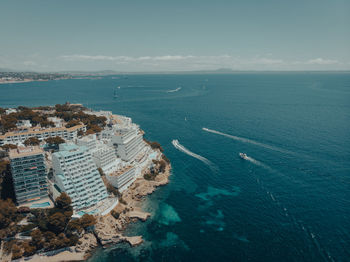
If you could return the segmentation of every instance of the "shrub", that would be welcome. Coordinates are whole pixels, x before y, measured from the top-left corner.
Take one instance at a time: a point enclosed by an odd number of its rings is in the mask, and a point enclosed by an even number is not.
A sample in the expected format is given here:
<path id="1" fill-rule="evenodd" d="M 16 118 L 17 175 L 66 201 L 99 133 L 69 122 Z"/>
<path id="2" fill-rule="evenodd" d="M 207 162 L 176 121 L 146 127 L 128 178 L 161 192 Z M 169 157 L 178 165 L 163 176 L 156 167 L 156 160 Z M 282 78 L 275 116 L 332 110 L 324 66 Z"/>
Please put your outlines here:
<path id="1" fill-rule="evenodd" d="M 32 146 L 38 145 L 40 144 L 40 140 L 38 138 L 34 137 L 32 137 L 28 138 L 28 139 L 24 141 L 24 144 L 27 146 L 31 145 Z"/>
<path id="2" fill-rule="evenodd" d="M 112 209 L 111 214 L 115 219 L 118 219 L 120 217 L 120 213 L 114 210 L 113 211 Z"/>

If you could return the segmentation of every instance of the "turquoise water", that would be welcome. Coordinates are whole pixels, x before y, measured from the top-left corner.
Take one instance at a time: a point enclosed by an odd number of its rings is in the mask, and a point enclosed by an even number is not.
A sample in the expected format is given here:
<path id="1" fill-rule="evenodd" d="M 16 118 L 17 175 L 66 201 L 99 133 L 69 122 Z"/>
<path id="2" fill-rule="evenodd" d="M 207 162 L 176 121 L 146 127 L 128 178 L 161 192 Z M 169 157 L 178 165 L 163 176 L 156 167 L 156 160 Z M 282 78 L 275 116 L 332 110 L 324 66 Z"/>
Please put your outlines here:
<path id="1" fill-rule="evenodd" d="M 159 189 L 145 201 L 144 208 L 153 214 L 145 223 L 138 222 L 129 227 L 127 234 L 132 235 L 143 234 L 145 241 L 140 247 L 131 248 L 124 244 L 97 251 L 90 261 L 306 261 L 347 261 L 350 254 L 350 74 L 340 73 L 258 73 L 254 74 L 211 75 L 131 75 L 126 78 L 114 79 L 110 76 L 97 80 L 67 80 L 44 82 L 0 85 L 0 106 L 57 104 L 67 102 L 82 103 L 97 110 L 102 109 L 129 116 L 145 130 L 147 139 L 160 142 L 173 166 L 173 172 L 170 184 Z M 185 150 L 179 150 L 170 142 L 176 138 Z M 113 87 L 122 86 L 118 91 L 118 99 L 113 99 Z M 248 154 L 248 160 L 242 160 L 238 155 L 239 151 Z M 181 87 L 177 92 L 167 92 Z M 208 128 L 211 132 L 201 129 Z"/>
<path id="2" fill-rule="evenodd" d="M 31 208 L 40 208 L 49 207 L 50 205 L 50 203 L 48 202 L 43 202 L 45 203 L 39 203 L 33 204 L 32 203 Z"/>

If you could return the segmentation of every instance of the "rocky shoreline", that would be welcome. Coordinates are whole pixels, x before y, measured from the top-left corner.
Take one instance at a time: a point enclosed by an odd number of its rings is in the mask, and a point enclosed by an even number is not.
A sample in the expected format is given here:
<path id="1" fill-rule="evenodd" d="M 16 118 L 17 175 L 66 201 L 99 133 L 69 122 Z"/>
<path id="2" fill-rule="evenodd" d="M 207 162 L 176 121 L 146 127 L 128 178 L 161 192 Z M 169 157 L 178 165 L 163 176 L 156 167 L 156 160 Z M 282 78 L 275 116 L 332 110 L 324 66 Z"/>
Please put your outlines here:
<path id="1" fill-rule="evenodd" d="M 127 226 L 132 222 L 137 220 L 146 221 L 151 215 L 150 213 L 142 211 L 141 207 L 142 203 L 146 196 L 153 193 L 157 187 L 165 185 L 169 183 L 169 177 L 171 173 L 171 166 L 169 162 L 166 167 L 164 172 L 157 175 L 154 180 L 148 180 L 144 179 L 143 175 L 146 171 L 142 172 L 142 176 L 136 179 L 132 185 L 128 189 L 124 191 L 121 198 L 123 199 L 110 213 L 104 216 L 97 216 L 97 222 L 93 231 L 94 232 L 86 232 L 80 239 L 79 244 L 74 247 L 72 247 L 70 251 L 65 251 L 52 256 L 42 255 L 36 254 L 32 258 L 25 260 L 34 262 L 43 260 L 52 262 L 65 261 L 80 261 L 85 260 L 91 255 L 93 250 L 99 246 L 106 246 L 123 242 L 127 242 L 132 246 L 140 245 L 143 241 L 142 236 L 125 236 L 123 233 Z M 113 211 L 120 215 L 117 219 L 112 215 Z"/>

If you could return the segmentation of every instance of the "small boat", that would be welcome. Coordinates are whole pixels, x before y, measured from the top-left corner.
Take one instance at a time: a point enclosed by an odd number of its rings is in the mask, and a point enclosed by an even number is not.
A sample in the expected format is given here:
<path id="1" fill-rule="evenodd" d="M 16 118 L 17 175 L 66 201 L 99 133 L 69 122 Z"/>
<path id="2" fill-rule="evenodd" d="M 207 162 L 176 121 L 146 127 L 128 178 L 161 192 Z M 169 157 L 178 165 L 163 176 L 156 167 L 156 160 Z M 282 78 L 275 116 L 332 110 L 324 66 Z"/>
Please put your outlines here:
<path id="1" fill-rule="evenodd" d="M 248 156 L 244 153 L 239 153 L 239 155 L 242 159 L 247 160 L 248 160 Z"/>

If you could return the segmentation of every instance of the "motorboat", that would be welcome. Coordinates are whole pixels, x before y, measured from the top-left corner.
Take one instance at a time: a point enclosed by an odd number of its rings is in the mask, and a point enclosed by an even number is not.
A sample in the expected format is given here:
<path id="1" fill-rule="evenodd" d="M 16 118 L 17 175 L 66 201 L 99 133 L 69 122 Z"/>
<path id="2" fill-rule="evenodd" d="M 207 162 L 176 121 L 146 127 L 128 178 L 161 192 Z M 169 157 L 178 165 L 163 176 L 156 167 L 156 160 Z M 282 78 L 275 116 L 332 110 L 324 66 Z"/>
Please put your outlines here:
<path id="1" fill-rule="evenodd" d="M 239 153 L 239 155 L 242 159 L 247 160 L 248 160 L 248 156 L 244 153 Z"/>

